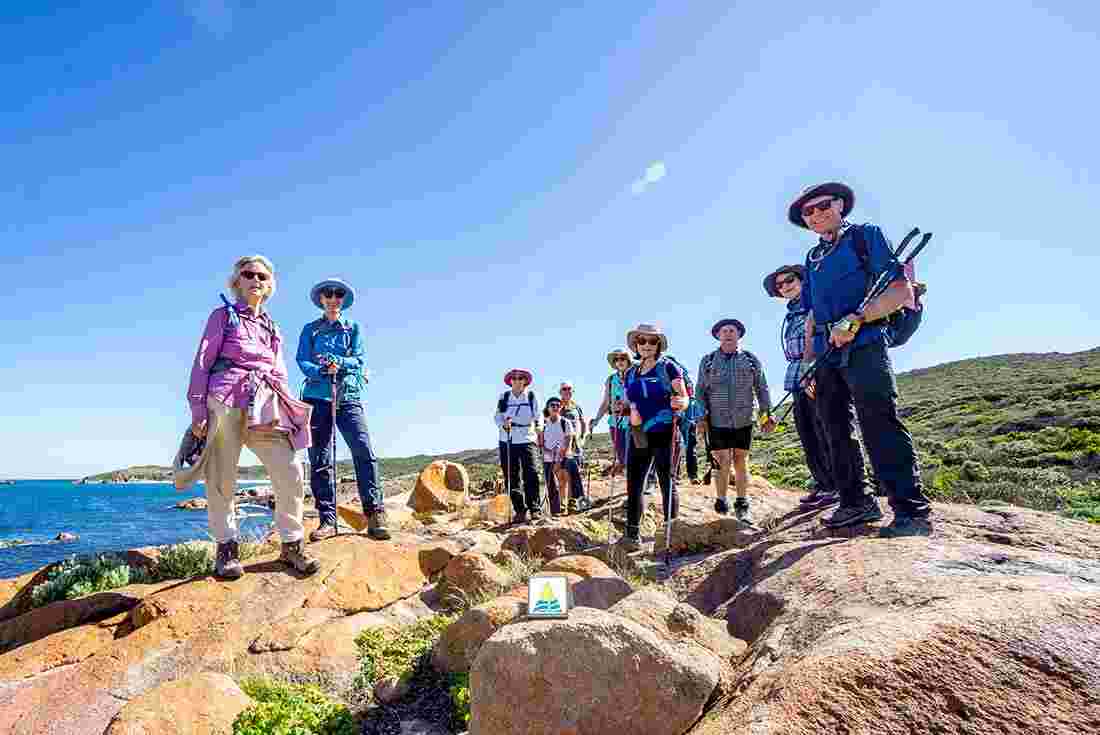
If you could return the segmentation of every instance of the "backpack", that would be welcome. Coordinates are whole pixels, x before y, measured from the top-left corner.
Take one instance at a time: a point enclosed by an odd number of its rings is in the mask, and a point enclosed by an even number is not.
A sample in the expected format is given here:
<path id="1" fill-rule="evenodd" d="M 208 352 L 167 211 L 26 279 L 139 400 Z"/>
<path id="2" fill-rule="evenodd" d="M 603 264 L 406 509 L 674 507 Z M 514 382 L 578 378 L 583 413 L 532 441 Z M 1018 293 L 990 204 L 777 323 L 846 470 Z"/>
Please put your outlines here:
<path id="1" fill-rule="evenodd" d="M 703 408 L 700 402 L 694 398 L 694 383 L 691 379 L 689 371 L 674 357 L 670 355 L 663 355 L 657 361 L 655 368 L 663 388 L 670 395 L 672 394 L 671 381 L 668 377 L 665 367 L 666 360 L 676 366 L 681 371 L 689 401 L 688 407 L 680 415 L 682 422 L 682 428 L 692 427 L 703 414 Z M 632 366 L 627 373 L 624 385 L 628 385 L 637 379 L 638 366 Z"/>
<path id="2" fill-rule="evenodd" d="M 912 309 L 907 306 L 903 306 L 885 318 L 884 333 L 890 347 L 900 347 L 907 343 L 920 326 L 923 316 L 923 305 L 918 294 L 915 301 L 919 309 Z M 863 226 L 852 226 L 852 240 L 853 248 L 861 265 L 867 277 L 867 284 L 870 285 L 876 274 L 871 273 L 869 263 L 869 250 L 863 232 Z"/>
<path id="3" fill-rule="evenodd" d="M 497 413 L 505 414 L 507 410 L 509 402 L 508 397 L 511 391 L 507 391 L 499 398 L 497 406 Z M 527 395 L 528 401 L 528 405 L 534 419 L 534 406 L 535 400 L 533 391 L 529 391 Z"/>

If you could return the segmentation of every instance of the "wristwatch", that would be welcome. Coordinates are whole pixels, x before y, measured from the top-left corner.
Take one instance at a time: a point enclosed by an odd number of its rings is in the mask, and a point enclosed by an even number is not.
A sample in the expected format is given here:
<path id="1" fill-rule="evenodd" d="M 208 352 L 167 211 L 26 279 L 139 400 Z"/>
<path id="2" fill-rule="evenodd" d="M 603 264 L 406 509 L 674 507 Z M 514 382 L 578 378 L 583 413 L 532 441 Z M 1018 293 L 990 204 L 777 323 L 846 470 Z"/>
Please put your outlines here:
<path id="1" fill-rule="evenodd" d="M 847 331 L 851 333 L 856 333 L 862 325 L 863 321 L 862 317 L 858 316 L 852 318 L 846 318 L 836 323 L 836 326 L 844 331 Z"/>

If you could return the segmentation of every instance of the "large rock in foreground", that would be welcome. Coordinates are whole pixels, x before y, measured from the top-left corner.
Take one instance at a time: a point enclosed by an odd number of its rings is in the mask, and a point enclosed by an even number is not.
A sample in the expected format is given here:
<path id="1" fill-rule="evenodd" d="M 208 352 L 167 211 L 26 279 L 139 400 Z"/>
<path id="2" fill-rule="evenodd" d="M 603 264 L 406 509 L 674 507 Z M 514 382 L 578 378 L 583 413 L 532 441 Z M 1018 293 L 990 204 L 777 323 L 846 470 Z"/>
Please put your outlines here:
<path id="1" fill-rule="evenodd" d="M 575 608 L 567 620 L 518 623 L 502 628 L 482 645 L 471 670 L 471 711 L 470 732 L 480 735 L 559 735 L 564 732 L 585 735 L 616 733 L 636 735 L 679 735 L 687 730 L 701 715 L 719 680 L 721 665 L 717 658 L 696 646 L 665 640 L 648 628 L 623 617 L 588 608 Z"/>
<path id="2" fill-rule="evenodd" d="M 812 512 L 750 549 L 711 557 L 674 580 L 693 604 L 707 614 L 724 617 L 732 634 L 752 646 L 737 670 L 738 690 L 728 707 L 693 730 L 694 735 L 792 735 L 796 733 L 965 733 L 977 735 L 1077 734 L 1100 730 L 1100 527 L 1009 506 L 990 508 L 937 505 L 933 536 L 890 540 L 878 538 L 875 526 L 834 533 L 821 531 Z"/>
<path id="3" fill-rule="evenodd" d="M 233 722 L 239 714 L 251 704 L 251 700 L 227 675 L 207 672 L 163 684 L 128 702 L 114 718 L 104 735 L 224 735 L 231 732 Z"/>
<path id="4" fill-rule="evenodd" d="M 468 503 L 469 477 L 465 468 L 459 464 L 442 460 L 438 460 L 429 464 L 420 474 L 408 502 L 408 506 L 417 512 L 442 512 L 456 510 Z"/>

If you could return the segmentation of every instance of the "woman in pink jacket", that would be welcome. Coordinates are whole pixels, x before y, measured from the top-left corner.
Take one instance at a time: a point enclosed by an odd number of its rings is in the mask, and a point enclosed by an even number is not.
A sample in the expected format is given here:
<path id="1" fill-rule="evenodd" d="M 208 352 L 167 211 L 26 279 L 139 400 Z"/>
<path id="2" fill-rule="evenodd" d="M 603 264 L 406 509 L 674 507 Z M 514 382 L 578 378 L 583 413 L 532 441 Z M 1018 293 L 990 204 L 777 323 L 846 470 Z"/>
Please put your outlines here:
<path id="1" fill-rule="evenodd" d="M 314 574 L 321 564 L 303 550 L 303 475 L 295 450 L 310 446 L 310 406 L 291 397 L 281 334 L 263 306 L 275 291 L 275 272 L 272 263 L 260 254 L 238 258 L 229 277 L 227 286 L 237 296 L 234 305 L 223 297 L 224 306 L 215 309 L 208 319 L 192 369 L 188 395 L 192 416 L 191 433 L 206 440 L 205 474 L 209 529 L 217 544 L 216 576 L 234 580 L 243 574 L 239 553 L 238 530 L 234 505 L 240 452 L 245 445 L 261 460 L 269 475 L 276 501 L 274 518 L 282 543 L 280 560 L 301 573 Z"/>

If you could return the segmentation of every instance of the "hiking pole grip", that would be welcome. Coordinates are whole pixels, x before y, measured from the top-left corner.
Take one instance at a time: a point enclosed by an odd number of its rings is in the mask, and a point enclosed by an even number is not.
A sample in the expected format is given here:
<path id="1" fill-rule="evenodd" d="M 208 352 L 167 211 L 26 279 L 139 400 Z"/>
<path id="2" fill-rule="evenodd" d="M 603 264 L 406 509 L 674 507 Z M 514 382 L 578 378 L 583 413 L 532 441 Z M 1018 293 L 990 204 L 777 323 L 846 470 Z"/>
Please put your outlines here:
<path id="1" fill-rule="evenodd" d="M 925 233 L 920 242 L 909 255 L 904 262 L 905 265 L 910 264 L 925 247 L 933 236 L 933 233 Z"/>

